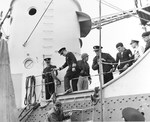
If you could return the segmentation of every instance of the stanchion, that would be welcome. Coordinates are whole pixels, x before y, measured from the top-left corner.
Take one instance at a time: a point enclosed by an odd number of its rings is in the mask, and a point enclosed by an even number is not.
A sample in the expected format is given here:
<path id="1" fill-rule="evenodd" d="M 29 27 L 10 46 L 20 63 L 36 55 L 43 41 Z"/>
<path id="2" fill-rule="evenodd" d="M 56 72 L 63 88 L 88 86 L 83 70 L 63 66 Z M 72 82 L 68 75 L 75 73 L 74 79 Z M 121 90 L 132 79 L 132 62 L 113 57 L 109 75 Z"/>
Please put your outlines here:
<path id="1" fill-rule="evenodd" d="M 102 67 L 101 54 L 101 0 L 99 0 L 99 16 L 100 20 L 99 25 L 100 23 L 99 34 L 99 48 L 100 46 L 99 51 L 99 74 L 100 88 L 100 102 L 101 112 L 101 116 L 100 119 L 101 117 L 101 122 L 103 122 L 103 91 L 102 87 L 103 81 L 103 72 L 102 74 L 103 70 Z"/>

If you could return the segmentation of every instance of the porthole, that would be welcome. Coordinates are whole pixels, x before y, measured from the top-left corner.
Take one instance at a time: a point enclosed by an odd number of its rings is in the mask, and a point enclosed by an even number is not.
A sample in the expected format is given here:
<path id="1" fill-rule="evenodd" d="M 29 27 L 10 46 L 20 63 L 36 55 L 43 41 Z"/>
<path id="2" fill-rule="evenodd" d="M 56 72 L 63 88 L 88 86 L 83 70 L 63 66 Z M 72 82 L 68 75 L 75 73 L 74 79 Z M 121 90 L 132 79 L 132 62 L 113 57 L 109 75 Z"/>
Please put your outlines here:
<path id="1" fill-rule="evenodd" d="M 28 58 L 24 60 L 24 67 L 27 69 L 31 69 L 33 67 L 34 63 L 32 59 L 30 58 Z"/>
<path id="2" fill-rule="evenodd" d="M 29 15 L 33 16 L 34 15 L 36 14 L 37 10 L 36 9 L 32 7 L 32 8 L 29 9 Z"/>

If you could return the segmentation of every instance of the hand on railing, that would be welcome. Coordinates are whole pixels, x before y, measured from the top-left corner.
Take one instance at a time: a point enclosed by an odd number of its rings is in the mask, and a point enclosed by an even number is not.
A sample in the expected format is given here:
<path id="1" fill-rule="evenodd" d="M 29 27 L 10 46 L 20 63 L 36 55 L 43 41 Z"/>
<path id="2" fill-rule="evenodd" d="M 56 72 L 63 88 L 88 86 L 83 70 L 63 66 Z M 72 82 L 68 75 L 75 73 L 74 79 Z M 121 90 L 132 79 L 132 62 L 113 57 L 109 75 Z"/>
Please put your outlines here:
<path id="1" fill-rule="evenodd" d="M 63 69 L 63 67 L 59 67 L 59 68 L 55 70 L 59 70 L 59 71 Z"/>

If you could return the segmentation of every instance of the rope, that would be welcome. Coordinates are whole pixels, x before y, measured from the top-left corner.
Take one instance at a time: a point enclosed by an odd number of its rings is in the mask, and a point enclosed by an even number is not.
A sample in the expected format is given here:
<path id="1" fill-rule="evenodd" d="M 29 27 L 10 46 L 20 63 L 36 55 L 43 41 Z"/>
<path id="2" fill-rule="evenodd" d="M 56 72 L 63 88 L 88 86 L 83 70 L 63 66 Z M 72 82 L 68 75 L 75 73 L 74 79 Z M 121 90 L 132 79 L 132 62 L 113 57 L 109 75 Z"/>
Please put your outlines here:
<path id="1" fill-rule="evenodd" d="M 42 75 L 33 76 L 35 77 L 39 77 L 43 75 L 46 74 L 47 74 L 51 73 L 53 78 L 59 81 L 59 82 L 63 82 L 64 81 L 60 81 L 57 77 L 57 76 L 54 75 L 54 71 L 58 71 L 58 69 L 48 72 L 44 73 L 43 72 Z M 112 71 L 110 71 L 101 73 L 95 75 L 85 76 L 83 77 L 93 77 L 105 74 L 112 73 Z M 49 83 L 43 83 L 36 85 L 35 86 L 35 87 L 44 85 L 53 84 L 51 82 Z M 120 62 L 120 64 L 127 63 L 135 60 L 133 59 L 131 59 L 126 61 Z M 119 63 L 112 63 L 106 62 L 102 62 L 102 64 L 106 64 L 115 65 Z M 113 72 L 114 74 L 124 70 L 125 69 L 120 69 L 116 70 Z M 71 80 L 75 79 L 78 79 L 78 77 L 74 78 Z M 26 87 L 28 88 L 32 87 L 30 86 Z M 30 77 L 32 76 L 29 76 L 26 78 Z M 58 85 L 59 85 L 59 84 L 58 83 Z"/>
<path id="2" fill-rule="evenodd" d="M 82 76 L 85 77 L 92 77 L 99 76 L 99 75 L 111 73 L 111 71 L 107 72 L 105 72 L 93 75 L 89 76 Z M 35 87 L 49 84 L 53 84 L 51 83 L 40 83 L 42 84 L 35 85 Z M 121 71 L 125 69 L 119 69 L 114 72 L 112 73 L 119 73 L 117 72 Z M 78 77 L 74 78 L 71 80 L 75 79 L 78 79 Z M 31 86 L 27 87 L 30 88 L 30 87 Z M 61 82 L 63 82 L 62 80 Z"/>
<path id="3" fill-rule="evenodd" d="M 53 76 L 52 72 L 53 74 L 53 71 L 58 71 L 58 69 L 54 70 L 50 72 L 42 73 L 41 75 L 37 75 L 33 77 L 39 77 L 45 74 L 47 74 L 51 73 Z M 120 62 L 120 64 L 121 64 L 129 62 L 134 61 L 134 59 L 131 59 L 126 61 Z M 102 62 L 102 64 L 107 64 L 114 65 L 119 63 L 113 63 L 106 62 Z M 94 76 L 95 76 L 95 75 L 94 74 Z M 86 75 L 86 77 L 87 77 L 87 76 Z"/>
<path id="4" fill-rule="evenodd" d="M 84 110 L 85 111 L 89 109 L 93 109 L 93 106 L 91 107 L 82 108 L 78 109 L 74 109 L 64 110 L 64 112 L 75 111 L 80 111 Z M 95 109 L 95 108 L 94 107 L 94 109 Z"/>
<path id="5" fill-rule="evenodd" d="M 135 61 L 135 59 L 131 59 L 126 61 L 120 62 L 120 64 L 122 64 L 127 63 L 133 61 Z M 115 65 L 119 63 L 111 63 L 107 62 L 102 62 L 102 64 L 106 64 Z"/>
<path id="6" fill-rule="evenodd" d="M 24 103 L 26 105 L 30 105 L 32 103 L 32 99 L 34 99 L 34 102 L 33 103 L 37 102 L 36 101 L 36 100 L 35 85 L 36 87 L 35 83 L 36 85 L 35 81 L 35 77 L 34 76 L 30 76 L 26 78 L 26 93 Z M 30 88 L 30 89 L 29 90 L 29 88 Z"/>
<path id="7" fill-rule="evenodd" d="M 2 27 L 2 26 L 4 23 L 8 15 L 11 10 L 11 8 L 9 8 L 4 18 L 3 19 L 0 23 L 0 31 Z"/>
<path id="8" fill-rule="evenodd" d="M 22 118 L 21 116 L 22 114 L 26 108 L 27 107 L 25 107 L 19 116 L 19 120 L 20 122 L 27 116 L 31 115 L 31 113 L 37 109 L 40 105 L 40 103 L 35 103 L 31 106 L 33 106 L 31 109 L 30 107 L 28 111 L 26 111 L 25 116 L 24 114 Z M 26 122 L 27 118 L 28 119 L 27 117 L 25 121 Z M 20 117 L 21 117 L 21 118 L 20 119 Z"/>
<path id="9" fill-rule="evenodd" d="M 105 72 L 93 75 L 87 76 L 82 76 L 85 77 L 93 77 L 98 76 L 104 74 L 112 73 L 112 71 L 108 71 L 110 72 Z M 42 84 L 35 85 L 35 87 L 49 84 L 53 84 L 51 83 L 40 83 Z M 123 69 L 119 69 L 114 72 L 113 71 L 114 75 L 116 72 L 116 74 L 120 71 L 125 70 Z M 75 79 L 78 79 L 78 77 L 74 78 L 71 80 Z M 30 87 L 31 86 L 27 87 L 30 88 Z M 61 82 L 63 82 L 62 80 Z M 38 76 L 39 76 L 39 75 L 38 74 Z M 40 74 L 40 76 L 41 76 L 41 75 Z"/>

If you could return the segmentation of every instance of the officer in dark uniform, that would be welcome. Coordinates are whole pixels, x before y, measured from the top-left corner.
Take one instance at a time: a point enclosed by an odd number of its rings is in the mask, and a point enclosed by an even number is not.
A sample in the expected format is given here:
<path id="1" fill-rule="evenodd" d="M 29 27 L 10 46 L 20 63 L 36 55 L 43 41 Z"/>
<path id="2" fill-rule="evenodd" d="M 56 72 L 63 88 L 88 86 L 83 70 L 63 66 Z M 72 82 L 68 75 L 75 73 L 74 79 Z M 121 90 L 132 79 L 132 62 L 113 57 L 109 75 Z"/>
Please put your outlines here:
<path id="1" fill-rule="evenodd" d="M 54 81 L 53 74 L 52 74 L 54 69 L 56 69 L 56 66 L 52 65 L 51 65 L 50 61 L 51 63 L 51 58 L 45 58 L 44 61 L 45 61 L 47 66 L 45 67 L 47 68 L 44 68 L 42 76 L 43 79 L 45 79 L 45 85 L 46 99 L 50 99 L 52 94 L 55 92 L 55 85 Z M 55 71 L 56 76 L 59 74 L 57 73 L 59 72 Z"/>
<path id="2" fill-rule="evenodd" d="M 144 122 L 145 120 L 145 118 L 143 114 L 136 109 L 129 107 L 125 108 L 124 108 L 122 112 L 122 117 L 124 118 L 125 122 L 131 122 L 135 121 L 138 122 L 136 121 Z"/>
<path id="3" fill-rule="evenodd" d="M 113 65 L 111 65 L 112 62 L 113 64 L 115 61 L 115 60 L 110 54 L 106 53 L 103 53 L 102 51 L 101 56 L 103 70 L 104 84 L 113 79 L 113 72 L 112 74 L 113 69 Z M 99 46 L 94 46 L 93 48 L 96 54 L 96 55 L 93 60 L 92 69 L 94 70 L 98 70 L 99 73 Z M 106 63 L 110 63 L 111 64 L 108 64 Z"/>
<path id="4" fill-rule="evenodd" d="M 116 64 L 115 66 L 115 70 L 117 66 L 118 68 L 120 73 L 124 72 L 126 69 L 132 65 L 134 56 L 133 57 L 132 53 L 130 49 L 126 49 L 123 44 L 124 43 L 119 42 L 121 43 L 117 43 L 116 46 L 117 50 L 119 51 L 116 56 L 116 63 L 119 63 L 120 61 L 120 65 Z"/>
<path id="5" fill-rule="evenodd" d="M 143 38 L 146 43 L 146 44 L 144 52 L 146 52 L 150 47 L 150 31 L 146 32 L 145 31 L 142 35 Z"/>
<path id="6" fill-rule="evenodd" d="M 70 84 L 70 80 L 72 80 L 72 85 L 73 91 L 77 91 L 77 85 L 79 74 L 78 76 L 77 69 L 77 62 L 76 58 L 72 52 L 68 52 L 64 46 L 63 48 L 61 48 L 58 52 L 59 54 L 65 56 L 66 58 L 66 62 L 62 65 L 63 66 L 58 69 L 61 70 L 67 67 L 68 65 L 68 68 L 64 77 L 64 88 L 66 92 L 66 93 L 71 92 L 72 92 L 72 90 Z"/>
<path id="7" fill-rule="evenodd" d="M 3 35 L 1 31 L 0 33 L 0 40 L 2 36 Z"/>

